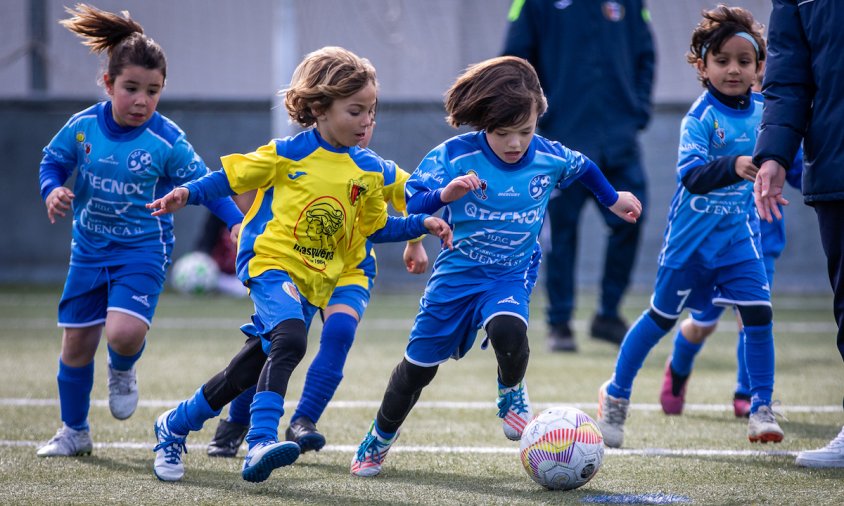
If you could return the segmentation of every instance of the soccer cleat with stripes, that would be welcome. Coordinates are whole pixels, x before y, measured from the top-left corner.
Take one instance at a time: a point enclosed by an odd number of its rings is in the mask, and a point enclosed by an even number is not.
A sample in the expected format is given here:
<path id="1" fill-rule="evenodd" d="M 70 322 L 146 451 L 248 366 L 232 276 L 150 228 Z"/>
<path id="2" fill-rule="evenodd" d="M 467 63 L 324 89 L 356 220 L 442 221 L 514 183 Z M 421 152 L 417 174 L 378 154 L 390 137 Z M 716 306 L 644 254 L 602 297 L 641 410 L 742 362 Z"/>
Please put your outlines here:
<path id="1" fill-rule="evenodd" d="M 498 413 L 498 417 L 502 419 L 502 424 L 504 433 L 507 438 L 514 441 L 519 440 L 525 427 L 533 418 L 533 413 L 529 399 L 525 381 L 523 381 L 516 385 L 511 387 L 503 387 L 499 382 L 497 405 L 499 409 Z"/>
<path id="2" fill-rule="evenodd" d="M 362 477 L 369 477 L 379 475 L 382 465 L 391 446 L 398 438 L 399 434 L 398 432 L 390 439 L 385 439 L 379 436 L 375 427 L 374 420 L 364 439 L 352 459 L 350 471 L 352 475 Z"/>
<path id="3" fill-rule="evenodd" d="M 76 456 L 91 455 L 93 446 L 89 430 L 75 430 L 63 424 L 54 436 L 44 445 L 37 450 L 37 457 Z"/>
<path id="4" fill-rule="evenodd" d="M 262 482 L 268 479 L 273 470 L 292 464 L 297 460 L 300 454 L 300 446 L 294 442 L 287 441 L 279 442 L 275 440 L 266 440 L 258 443 L 250 449 L 245 458 L 242 469 L 242 478 L 247 481 L 252 482 Z"/>
<path id="5" fill-rule="evenodd" d="M 608 447 L 615 448 L 619 448 L 623 445 L 624 435 L 624 425 L 628 414 L 629 406 L 629 399 L 617 398 L 609 395 L 607 391 L 610 381 L 609 379 L 600 387 L 597 414 L 598 418 L 597 422 L 604 438 L 604 444 Z"/>
<path id="6" fill-rule="evenodd" d="M 154 473 L 157 478 L 162 481 L 177 481 L 181 480 L 185 472 L 182 460 L 182 452 L 187 453 L 186 442 L 186 435 L 182 435 L 174 434 L 170 429 L 168 423 L 168 417 L 176 409 L 171 409 L 161 414 L 157 419 L 154 425 L 154 430 L 158 443 L 154 446 L 153 450 L 156 454 L 154 464 Z"/>

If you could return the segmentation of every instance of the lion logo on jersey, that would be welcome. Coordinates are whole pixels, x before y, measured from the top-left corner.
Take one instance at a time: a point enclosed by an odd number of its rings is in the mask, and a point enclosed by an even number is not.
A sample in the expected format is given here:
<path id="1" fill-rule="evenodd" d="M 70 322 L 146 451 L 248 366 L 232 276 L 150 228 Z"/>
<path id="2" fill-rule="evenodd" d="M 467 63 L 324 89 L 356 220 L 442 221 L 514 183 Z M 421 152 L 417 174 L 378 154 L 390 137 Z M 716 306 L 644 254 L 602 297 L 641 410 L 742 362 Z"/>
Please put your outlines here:
<path id="1" fill-rule="evenodd" d="M 294 229 L 294 234 L 296 241 L 294 248 L 301 256 L 306 265 L 317 270 L 323 270 L 329 261 L 333 260 L 336 246 L 342 239 L 344 234 L 342 233 L 346 218 L 344 210 L 335 199 L 328 197 L 323 197 L 309 204 L 300 215 Z"/>
<path id="2" fill-rule="evenodd" d="M 130 153 L 126 163 L 131 173 L 139 175 L 147 172 L 152 167 L 152 156 L 148 151 L 141 149 L 136 149 Z"/>

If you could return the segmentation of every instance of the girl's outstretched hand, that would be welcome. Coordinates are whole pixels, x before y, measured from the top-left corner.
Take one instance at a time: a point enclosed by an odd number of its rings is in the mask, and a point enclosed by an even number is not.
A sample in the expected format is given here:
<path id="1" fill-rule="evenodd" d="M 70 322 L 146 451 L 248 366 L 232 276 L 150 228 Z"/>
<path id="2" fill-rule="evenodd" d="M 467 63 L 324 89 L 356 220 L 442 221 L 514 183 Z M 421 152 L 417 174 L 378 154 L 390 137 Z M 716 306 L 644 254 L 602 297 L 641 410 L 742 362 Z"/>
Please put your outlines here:
<path id="1" fill-rule="evenodd" d="M 464 196 L 469 192 L 480 188 L 481 184 L 480 180 L 476 174 L 468 174 L 454 178 L 442 191 L 440 197 L 443 203 L 449 203 L 455 201 Z"/>
<path id="2" fill-rule="evenodd" d="M 62 186 L 54 189 L 48 196 L 45 201 L 49 221 L 53 224 L 55 223 L 56 217 L 66 217 L 66 212 L 70 210 L 72 202 L 75 196 L 69 188 Z"/>
<path id="3" fill-rule="evenodd" d="M 453 250 L 453 243 L 452 245 L 453 234 L 452 230 L 448 224 L 440 218 L 431 216 L 425 219 L 424 224 L 428 231 L 432 234 L 440 238 L 443 243 L 443 247 L 447 247 L 448 249 Z"/>
<path id="4" fill-rule="evenodd" d="M 629 192 L 621 191 L 618 194 L 618 199 L 616 203 L 609 208 L 613 213 L 628 223 L 636 223 L 642 212 L 642 205 L 636 196 Z"/>
<path id="5" fill-rule="evenodd" d="M 152 215 L 157 216 L 175 212 L 186 206 L 190 192 L 185 188 L 181 187 L 177 187 L 163 197 L 145 205 L 149 209 L 153 209 Z"/>

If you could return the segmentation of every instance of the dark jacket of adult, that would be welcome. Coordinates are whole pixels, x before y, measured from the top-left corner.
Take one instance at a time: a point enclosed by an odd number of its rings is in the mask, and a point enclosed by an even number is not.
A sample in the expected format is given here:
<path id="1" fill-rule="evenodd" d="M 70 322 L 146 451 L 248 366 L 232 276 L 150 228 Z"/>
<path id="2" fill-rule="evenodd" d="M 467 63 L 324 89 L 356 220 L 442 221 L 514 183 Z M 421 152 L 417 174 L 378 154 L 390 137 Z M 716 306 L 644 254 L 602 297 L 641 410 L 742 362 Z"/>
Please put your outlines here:
<path id="1" fill-rule="evenodd" d="M 655 54 L 648 13 L 642 0 L 589 1 L 555 0 L 515 0 L 510 13 L 510 22 L 503 54 L 519 56 L 528 60 L 536 69 L 550 106 L 539 122 L 540 133 L 584 153 L 600 162 L 599 154 L 621 165 L 638 156 L 637 133 L 648 125 L 651 113 L 651 96 L 654 74 Z"/>
<path id="2" fill-rule="evenodd" d="M 844 200 L 844 66 L 841 61 L 844 48 L 844 1 L 774 0 L 769 29 L 770 46 L 763 87 L 765 107 L 753 161 L 758 167 L 765 160 L 774 159 L 787 168 L 803 140 L 804 168 L 802 190 L 806 204 L 821 201 Z"/>

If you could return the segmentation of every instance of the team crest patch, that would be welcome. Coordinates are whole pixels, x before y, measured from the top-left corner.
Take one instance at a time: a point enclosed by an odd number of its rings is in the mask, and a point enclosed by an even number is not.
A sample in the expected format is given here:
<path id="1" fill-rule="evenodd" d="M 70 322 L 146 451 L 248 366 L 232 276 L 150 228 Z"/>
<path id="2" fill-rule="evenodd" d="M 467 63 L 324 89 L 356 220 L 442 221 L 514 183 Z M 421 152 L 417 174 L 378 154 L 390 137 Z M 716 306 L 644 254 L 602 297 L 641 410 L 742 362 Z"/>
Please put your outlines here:
<path id="1" fill-rule="evenodd" d="M 282 288 L 284 292 L 298 303 L 301 303 L 301 301 L 298 290 L 292 282 L 286 281 L 282 284 Z"/>
<path id="2" fill-rule="evenodd" d="M 350 179 L 348 185 L 348 190 L 347 194 L 352 205 L 355 206 L 360 196 L 362 196 L 368 189 L 368 185 L 360 180 Z"/>
<path id="3" fill-rule="evenodd" d="M 545 174 L 534 176 L 529 184 L 529 194 L 532 199 L 537 200 L 541 199 L 551 184 L 551 177 Z"/>
<path id="4" fill-rule="evenodd" d="M 147 172 L 150 168 L 152 164 L 152 156 L 148 151 L 141 149 L 136 149 L 130 153 L 127 162 L 128 169 L 135 174 L 142 174 Z"/>
<path id="5" fill-rule="evenodd" d="M 723 148 L 726 144 L 725 140 L 726 138 L 726 134 L 725 129 L 721 128 L 717 120 L 714 120 L 714 135 L 712 141 L 713 146 L 719 148 Z"/>
<path id="6" fill-rule="evenodd" d="M 617 2 L 611 1 L 607 1 L 602 4 L 602 11 L 605 18 L 610 21 L 615 22 L 619 22 L 624 18 L 625 14 L 625 7 Z"/>
<path id="7" fill-rule="evenodd" d="M 486 192 L 488 188 L 488 184 L 486 180 L 480 178 L 480 175 L 474 170 L 469 170 L 466 175 L 473 175 L 477 176 L 480 181 L 480 187 L 472 192 L 478 199 L 483 200 L 487 200 Z"/>

